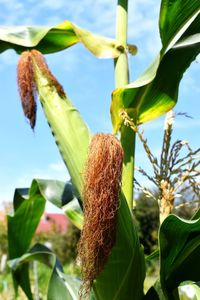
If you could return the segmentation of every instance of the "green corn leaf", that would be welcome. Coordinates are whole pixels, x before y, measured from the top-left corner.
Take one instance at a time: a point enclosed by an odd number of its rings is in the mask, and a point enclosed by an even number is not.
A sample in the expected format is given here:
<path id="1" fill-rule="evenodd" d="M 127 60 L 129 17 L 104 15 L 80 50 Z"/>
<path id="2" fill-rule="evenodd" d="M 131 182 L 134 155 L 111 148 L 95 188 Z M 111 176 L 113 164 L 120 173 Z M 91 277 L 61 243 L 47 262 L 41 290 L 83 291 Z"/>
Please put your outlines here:
<path id="1" fill-rule="evenodd" d="M 193 289 L 195 295 L 193 296 L 192 300 L 196 300 L 200 299 L 200 288 L 199 284 L 195 283 L 191 281 L 185 281 L 187 282 L 183 282 L 179 287 L 179 294 L 182 295 L 184 293 L 183 299 L 185 299 L 184 297 L 186 293 L 183 291 L 182 287 L 187 287 L 192 288 L 192 291 Z"/>
<path id="2" fill-rule="evenodd" d="M 143 290 L 143 283 L 145 270 L 144 263 L 144 257 L 143 252 L 140 246 L 137 234 L 130 211 L 124 198 L 121 196 L 118 220 L 116 244 L 113 248 L 112 252 L 103 272 L 95 282 L 94 287 L 95 294 L 99 300 L 105 300 L 114 299 L 119 300 L 123 297 L 124 300 L 136 297 L 142 300 Z M 22 204 L 18 206 L 18 210 L 23 208 L 23 205 L 27 203 L 27 197 L 31 197 L 36 204 L 32 203 L 33 210 L 32 213 L 39 214 L 38 209 L 36 211 L 35 206 L 40 198 L 44 201 L 49 201 L 58 207 L 63 209 L 70 219 L 78 228 L 82 228 L 83 216 L 81 212 L 80 206 L 75 198 L 74 191 L 70 182 L 66 183 L 54 180 L 48 180 L 34 179 L 28 193 L 27 194 L 28 189 L 21 189 L 24 196 Z M 14 263 L 13 266 L 13 275 L 21 279 L 18 283 L 26 293 L 27 297 L 31 300 L 30 287 L 28 283 L 28 264 L 23 264 L 14 271 Z M 28 212 L 24 217 L 24 219 L 18 218 L 15 223 L 15 229 L 23 225 L 23 230 L 30 233 L 29 240 L 29 244 L 21 251 L 12 256 L 11 258 L 18 258 L 22 255 L 27 252 L 34 230 L 36 230 L 36 225 L 32 231 L 29 230 L 28 223 L 31 218 L 31 212 Z M 19 237 L 19 241 L 23 240 L 22 236 L 24 235 L 23 231 Z M 54 273 L 53 276 L 53 281 L 59 280 Z M 14 244 L 13 236 L 9 232 L 10 239 Z M 19 197 L 20 191 L 18 188 L 16 195 Z M 29 286 L 29 294 L 27 291 L 27 286 Z M 26 281 L 24 285 L 22 279 Z M 26 256 L 23 256 L 23 262 L 24 260 Z"/>
<path id="3" fill-rule="evenodd" d="M 192 220 L 196 220 L 196 219 L 200 218 L 200 208 L 199 208 L 192 217 Z"/>
<path id="4" fill-rule="evenodd" d="M 68 203 L 72 201 L 75 197 L 74 190 L 72 185 L 70 181 L 66 182 L 63 182 L 58 180 L 54 180 L 48 179 L 49 180 L 40 179 L 33 179 L 29 192 L 30 195 L 35 194 L 36 190 L 45 200 L 46 201 L 48 201 L 55 205 L 56 207 L 61 208 Z"/>
<path id="5" fill-rule="evenodd" d="M 63 273 L 63 270 L 58 260 L 57 259 L 55 254 L 50 251 L 47 247 L 39 244 L 34 245 L 29 251 L 20 257 L 9 261 L 8 263 L 11 269 L 15 272 L 22 273 L 23 271 L 23 266 L 28 266 L 28 263 L 32 261 L 38 261 L 44 264 L 49 268 L 50 268 L 52 273 L 49 281 L 48 290 L 47 300 L 57 300 L 61 299 L 72 300 L 79 300 L 78 293 L 80 285 L 80 281 L 70 276 Z M 28 299 L 33 299 L 29 297 Z"/>
<path id="6" fill-rule="evenodd" d="M 156 280 L 155 284 L 148 290 L 143 299 L 146 300 L 166 300 L 165 296 L 164 295 L 161 287 L 160 280 Z"/>
<path id="7" fill-rule="evenodd" d="M 196 299 L 194 300 L 196 300 L 200 299 L 200 289 L 199 285 L 195 284 L 191 284 L 191 285 L 195 292 Z"/>
<path id="8" fill-rule="evenodd" d="M 14 195 L 14 200 L 13 198 L 15 212 L 13 216 L 9 215 L 8 218 L 8 226 L 9 248 L 9 256 L 11 259 L 19 256 L 26 252 L 30 245 L 31 240 L 39 223 L 41 217 L 47 200 L 59 208 L 62 208 L 75 199 L 74 190 L 70 181 L 66 183 L 56 180 L 52 180 L 34 179 L 32 183 L 30 188 L 16 189 Z M 13 243 L 17 243 L 17 247 L 13 247 Z"/>
<path id="9" fill-rule="evenodd" d="M 31 187 L 29 193 L 34 193 L 34 190 L 38 188 L 39 192 L 44 199 L 59 208 L 62 209 L 69 219 L 78 229 L 82 229 L 83 223 L 83 213 L 80 204 L 76 198 L 75 192 L 73 187 L 71 181 L 66 182 L 55 180 L 33 179 Z"/>
<path id="10" fill-rule="evenodd" d="M 117 232 L 116 243 L 113 248 L 111 254 L 103 272 L 98 277 L 94 284 L 94 290 L 97 300 L 108 300 L 112 299 L 119 300 L 142 299 L 143 295 L 143 283 L 145 275 L 145 270 L 143 249 L 141 248 L 134 223 L 129 209 L 126 201 L 123 195 L 121 195 L 120 207 L 118 217 Z"/>
<path id="11" fill-rule="evenodd" d="M 33 195 L 27 199 L 23 197 L 24 195 L 24 188 L 21 195 L 19 188 L 15 193 L 14 198 L 14 204 L 15 212 L 13 216 L 7 216 L 8 228 L 8 254 L 10 259 L 13 259 L 22 255 L 26 252 L 29 247 L 34 233 L 39 223 L 41 217 L 43 213 L 45 205 L 45 201 L 43 197 L 37 194 Z M 17 294 L 19 284 L 24 291 L 29 300 L 33 300 L 31 292 L 30 283 L 27 265 L 23 265 L 20 269 L 15 272 L 12 272 L 13 279 L 15 290 L 16 296 Z"/>
<path id="12" fill-rule="evenodd" d="M 198 14 L 200 9 L 200 5 L 199 0 L 192 0 L 194 1 L 187 0 L 183 1 L 177 0 L 173 1 L 169 0 L 162 0 L 161 4 L 159 24 L 160 34 L 163 46 L 165 48 L 169 47 L 168 45 L 176 43 L 183 33 L 191 24 L 194 20 Z"/>
<path id="13" fill-rule="evenodd" d="M 160 231 L 159 240 L 160 246 L 161 268 L 160 273 L 161 283 L 162 289 L 164 293 L 167 300 L 171 300 L 175 299 L 173 292 L 177 289 L 181 282 L 188 281 L 192 281 L 196 282 L 200 281 L 200 275 L 199 271 L 200 267 L 200 218 L 195 220 L 187 221 L 180 218 L 174 215 L 169 215 L 165 220 L 161 226 Z"/>
<path id="14" fill-rule="evenodd" d="M 82 230 L 83 226 L 84 216 L 83 217 L 83 212 L 80 206 L 80 204 L 77 199 L 74 199 L 74 200 L 67 204 L 62 208 L 63 210 L 70 220 L 78 229 Z"/>
<path id="15" fill-rule="evenodd" d="M 159 54 L 145 72 L 135 81 L 124 87 L 114 90 L 112 97 L 111 110 L 111 114 L 113 126 L 113 131 L 117 132 L 121 126 L 122 122 L 120 115 L 120 110 L 125 109 L 130 116 L 139 124 L 155 119 L 171 109 L 177 103 L 179 85 L 184 73 L 191 63 L 200 52 L 200 6 L 199 1 L 194 1 L 194 6 L 192 1 L 175 0 L 175 1 L 162 1 L 160 15 L 160 29 L 163 46 Z M 188 9 L 185 15 L 179 12 Z"/>
<path id="16" fill-rule="evenodd" d="M 27 26 L 0 26 L 0 53 L 8 49 L 14 49 L 18 53 L 25 51 L 32 48 L 36 49 L 45 54 L 56 52 L 63 50 L 79 42 L 81 42 L 91 53 L 100 58 L 113 58 L 118 57 L 120 53 L 120 48 L 118 44 L 113 40 L 90 32 L 77 26 L 69 21 L 64 21 L 64 22 L 55 27 Z"/>
<path id="17" fill-rule="evenodd" d="M 145 261 L 148 262 L 149 262 L 154 259 L 159 257 L 159 249 L 158 248 L 155 250 L 150 254 L 145 257 Z"/>
<path id="18" fill-rule="evenodd" d="M 19 256 L 26 252 L 29 246 L 34 233 L 37 227 L 44 210 L 45 202 L 44 198 L 38 194 L 34 194 L 28 199 L 24 200 L 22 204 L 18 208 L 15 212 L 13 216 L 8 216 L 8 232 L 9 254 L 9 258 L 14 258 Z"/>
<path id="19" fill-rule="evenodd" d="M 30 245 L 31 241 L 39 223 L 41 217 L 44 212 L 45 205 L 47 200 L 60 208 L 65 205 L 73 199 L 74 199 L 74 195 L 72 186 L 70 182 L 66 183 L 54 180 L 49 180 L 33 179 L 30 189 L 26 188 L 15 190 L 13 202 L 15 211 L 13 216 L 8 216 L 8 250 L 10 259 L 14 259 L 26 253 Z M 32 296 L 28 271 L 28 264 L 24 264 L 19 268 L 12 272 L 16 294 L 17 294 L 18 286 L 21 286 L 27 297 L 31 300 Z"/>
<path id="20" fill-rule="evenodd" d="M 85 161 L 87 157 L 88 146 L 91 136 L 90 132 L 87 126 L 81 117 L 79 112 L 75 108 L 67 97 L 61 97 L 58 93 L 55 86 L 49 81 L 41 71 L 35 63 L 36 84 L 39 96 L 43 109 L 61 154 L 64 161 L 67 166 L 69 172 L 74 186 L 79 194 L 81 194 L 82 187 L 83 183 L 82 178 L 82 174 Z"/>
<path id="21" fill-rule="evenodd" d="M 24 201 L 25 200 L 28 198 L 29 193 L 29 189 L 27 188 L 16 188 L 14 193 L 13 202 L 14 211 L 16 211 L 19 207 Z"/>

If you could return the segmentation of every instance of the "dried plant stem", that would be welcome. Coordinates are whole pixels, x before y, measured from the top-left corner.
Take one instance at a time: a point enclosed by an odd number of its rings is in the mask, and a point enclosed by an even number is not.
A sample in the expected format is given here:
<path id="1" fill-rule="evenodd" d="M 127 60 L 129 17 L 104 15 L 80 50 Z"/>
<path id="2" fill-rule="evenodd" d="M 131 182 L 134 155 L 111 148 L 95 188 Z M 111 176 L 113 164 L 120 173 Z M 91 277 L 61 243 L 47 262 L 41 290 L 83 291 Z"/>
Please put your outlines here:
<path id="1" fill-rule="evenodd" d="M 193 200 L 195 201 L 185 202 L 187 203 L 182 203 L 174 207 L 176 209 L 182 208 L 183 207 L 188 206 L 192 204 L 200 204 L 200 200 Z"/>

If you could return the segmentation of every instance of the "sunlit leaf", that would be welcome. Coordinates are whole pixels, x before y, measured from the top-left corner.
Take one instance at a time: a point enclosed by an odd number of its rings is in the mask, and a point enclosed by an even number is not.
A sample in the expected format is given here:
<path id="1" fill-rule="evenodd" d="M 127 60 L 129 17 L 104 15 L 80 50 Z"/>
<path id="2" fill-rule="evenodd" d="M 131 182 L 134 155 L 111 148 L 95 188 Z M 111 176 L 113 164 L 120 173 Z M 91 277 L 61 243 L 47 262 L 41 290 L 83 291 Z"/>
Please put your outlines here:
<path id="1" fill-rule="evenodd" d="M 160 280 L 156 280 L 155 284 L 148 290 L 143 299 L 146 300 L 166 300 L 165 296 L 164 295 L 161 287 Z"/>
<path id="2" fill-rule="evenodd" d="M 200 289 L 199 285 L 193 283 L 192 285 L 191 283 L 191 285 L 195 292 L 196 300 L 200 299 Z"/>
<path id="3" fill-rule="evenodd" d="M 100 58 L 111 58 L 118 57 L 120 53 L 120 47 L 116 44 L 115 40 L 110 39 L 90 32 L 77 26 L 69 21 L 64 21 L 64 22 L 55 27 L 51 27 L 45 26 L 46 27 L 36 26 L 0 26 L 0 53 L 8 49 L 14 49 L 18 54 L 28 49 L 34 48 L 45 54 L 56 52 L 63 50 L 79 42 L 81 42 L 91 53 Z"/>
<path id="4" fill-rule="evenodd" d="M 135 81 L 124 87 L 116 89 L 112 94 L 111 114 L 114 132 L 118 131 L 122 123 L 122 119 L 120 116 L 120 110 L 125 109 L 130 116 L 134 119 L 137 124 L 145 123 L 158 117 L 173 108 L 177 101 L 179 85 L 185 71 L 189 67 L 191 63 L 200 52 L 200 40 L 199 36 L 200 30 L 200 4 L 198 0 L 193 2 L 177 0 L 172 2 L 163 0 L 161 5 L 160 20 L 160 29 L 163 46 L 159 54 L 147 70 Z M 184 14 L 179 12 L 188 11 Z"/>
<path id="5" fill-rule="evenodd" d="M 200 289 L 199 285 L 191 281 L 185 281 L 187 282 L 183 282 L 179 287 L 179 294 L 182 296 L 183 294 L 183 299 L 185 299 L 184 296 L 187 295 L 186 297 L 190 297 L 191 299 L 192 290 L 194 294 L 194 297 L 193 295 L 192 300 L 199 300 L 200 298 Z M 187 292 L 188 290 L 188 294 Z M 180 298 L 182 299 L 182 297 Z"/>
<path id="6" fill-rule="evenodd" d="M 82 208 L 81 210 L 80 204 L 77 199 L 74 199 L 74 200 L 67 204 L 63 207 L 63 210 L 72 223 L 79 229 L 82 230 L 84 218 Z"/>

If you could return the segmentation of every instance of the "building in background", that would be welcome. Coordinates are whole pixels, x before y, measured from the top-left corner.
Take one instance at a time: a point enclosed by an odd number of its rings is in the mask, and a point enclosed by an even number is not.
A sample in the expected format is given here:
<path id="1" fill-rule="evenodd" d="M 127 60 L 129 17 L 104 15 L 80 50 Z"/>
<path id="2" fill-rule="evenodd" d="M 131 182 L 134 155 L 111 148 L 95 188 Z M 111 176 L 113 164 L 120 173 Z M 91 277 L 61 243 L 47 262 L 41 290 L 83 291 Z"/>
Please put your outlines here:
<path id="1" fill-rule="evenodd" d="M 53 231 L 61 233 L 65 233 L 67 230 L 69 225 L 69 221 L 65 215 L 60 213 L 49 213 L 45 212 L 42 217 L 38 226 L 36 233 L 41 233 Z"/>

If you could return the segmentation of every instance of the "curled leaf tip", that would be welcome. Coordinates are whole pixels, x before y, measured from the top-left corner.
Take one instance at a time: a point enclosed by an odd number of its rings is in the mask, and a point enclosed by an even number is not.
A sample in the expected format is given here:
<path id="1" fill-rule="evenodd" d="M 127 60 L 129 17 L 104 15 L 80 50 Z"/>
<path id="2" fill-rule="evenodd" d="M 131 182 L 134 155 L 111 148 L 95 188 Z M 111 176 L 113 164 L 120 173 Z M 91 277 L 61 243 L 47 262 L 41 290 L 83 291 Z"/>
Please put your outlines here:
<path id="1" fill-rule="evenodd" d="M 137 46 L 132 44 L 128 44 L 127 48 L 128 46 L 128 52 L 132 55 L 136 55 L 138 51 L 138 50 Z"/>
<path id="2" fill-rule="evenodd" d="M 80 291 L 81 299 L 87 296 L 95 278 L 99 275 L 107 261 L 112 248 L 115 242 L 116 234 L 116 230 L 117 212 L 119 204 L 119 194 L 121 179 L 123 156 L 123 150 L 119 141 L 112 134 L 96 134 L 92 139 L 89 149 L 88 159 L 85 167 L 84 176 L 83 198 L 84 200 L 84 223 L 83 228 L 78 246 L 78 259 L 81 264 L 83 280 L 83 284 Z"/>

